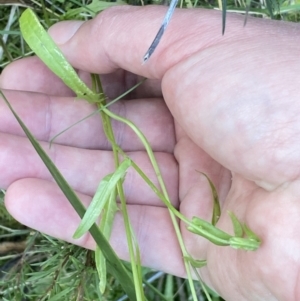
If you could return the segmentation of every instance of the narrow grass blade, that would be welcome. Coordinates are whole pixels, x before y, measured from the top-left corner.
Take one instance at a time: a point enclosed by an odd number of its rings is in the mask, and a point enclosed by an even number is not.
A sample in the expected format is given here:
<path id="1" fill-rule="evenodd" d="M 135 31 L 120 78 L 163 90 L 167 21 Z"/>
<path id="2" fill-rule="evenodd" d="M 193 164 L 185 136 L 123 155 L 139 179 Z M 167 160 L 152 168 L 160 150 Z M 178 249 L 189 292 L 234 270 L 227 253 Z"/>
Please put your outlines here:
<path id="1" fill-rule="evenodd" d="M 111 179 L 113 175 L 114 174 L 109 174 L 103 178 L 99 184 L 96 192 L 84 216 L 75 232 L 73 236 L 73 238 L 77 239 L 79 238 L 88 231 L 92 224 L 94 224 L 97 220 L 107 201 L 108 201 L 109 195 L 107 188 L 108 184 Z"/>
<path id="2" fill-rule="evenodd" d="M 272 20 L 274 17 L 273 10 L 275 5 L 273 4 L 276 3 L 274 0 L 265 0 L 266 6 Z"/>
<path id="3" fill-rule="evenodd" d="M 72 287 L 67 287 L 65 288 L 61 291 L 57 293 L 56 292 L 54 296 L 49 298 L 48 301 L 59 301 L 63 300 L 66 295 L 73 290 L 75 289 Z M 44 297 L 43 299 L 45 300 Z"/>
<path id="4" fill-rule="evenodd" d="M 243 229 L 243 230 L 247 237 L 249 238 L 257 241 L 260 242 L 260 238 L 245 224 L 242 225 Z"/>
<path id="5" fill-rule="evenodd" d="M 230 237 L 229 243 L 232 248 L 238 249 L 242 249 L 248 251 L 254 251 L 258 249 L 261 243 L 262 242 L 253 239 L 237 237 L 232 237 L 231 239 Z"/>
<path id="6" fill-rule="evenodd" d="M 233 212 L 229 211 L 228 212 L 228 213 L 231 219 L 233 225 L 234 231 L 236 237 L 243 237 L 244 232 L 243 229 L 243 228 L 240 222 Z"/>
<path id="7" fill-rule="evenodd" d="M 225 232 L 214 226 L 210 223 L 204 220 L 197 217 L 193 217 L 192 220 L 193 225 L 187 227 L 187 229 L 191 232 L 199 235 L 207 239 L 216 245 L 225 246 L 229 245 L 229 240 L 232 236 Z"/>
<path id="8" fill-rule="evenodd" d="M 132 266 L 131 264 L 132 268 L 134 263 L 135 266 L 136 274 L 135 284 L 137 297 L 139 295 L 141 300 L 146 301 L 143 290 L 143 281 L 142 268 L 140 251 L 136 236 L 133 230 L 131 223 L 129 224 L 130 228 L 130 231 L 133 245 L 134 249 L 133 248 L 134 254 L 130 254 L 130 255 L 132 262 Z"/>
<path id="9" fill-rule="evenodd" d="M 114 218 L 116 213 L 118 209 L 116 202 L 117 193 L 116 189 L 114 189 L 109 198 L 109 199 L 104 208 L 100 223 L 100 227 L 99 227 L 106 239 L 109 239 L 111 232 Z M 95 252 L 95 258 L 96 266 L 98 273 L 100 281 L 99 285 L 100 291 L 103 294 L 105 290 L 106 286 L 106 260 L 104 256 L 101 251 L 101 249 L 98 245 Z"/>
<path id="10" fill-rule="evenodd" d="M 207 299 L 207 301 L 216 301 L 214 300 L 216 299 L 212 300 L 210 294 L 208 293 L 208 289 L 209 289 L 205 284 L 201 278 L 197 269 L 193 266 L 192 265 L 195 274 L 201 286 L 202 290 L 204 293 Z"/>
<path id="11" fill-rule="evenodd" d="M 157 47 L 168 25 L 170 21 L 178 2 L 178 0 L 172 0 L 169 7 L 167 12 L 165 16 L 161 26 L 158 32 L 149 48 L 143 58 L 143 63 L 147 62 L 150 58 L 153 53 Z"/>
<path id="12" fill-rule="evenodd" d="M 47 167 L 49 171 L 62 191 L 76 211 L 81 218 L 85 215 L 85 209 L 78 197 L 61 174 L 49 157 L 16 113 L 1 90 L 0 89 L 0 94 L 7 105 L 15 117 L 33 146 Z M 132 277 L 119 259 L 110 245 L 96 225 L 94 225 L 90 228 L 90 232 L 99 247 L 101 245 L 101 249 L 107 261 L 108 267 L 111 274 L 119 281 L 127 295 L 129 296 L 129 299 L 135 301 L 136 297 Z"/>
<path id="13" fill-rule="evenodd" d="M 249 13 L 250 6 L 251 4 L 251 0 L 246 0 L 245 16 L 244 22 L 244 26 L 246 26 L 247 21 Z"/>
<path id="14" fill-rule="evenodd" d="M 36 54 L 48 67 L 54 73 L 65 82 L 64 83 L 75 92 L 78 97 L 83 98 L 91 102 L 95 102 L 99 97 L 88 88 L 81 80 L 71 65 L 67 61 L 62 53 L 40 23 L 34 12 L 30 9 L 26 9 L 21 16 L 19 20 L 20 25 L 20 29 L 25 40 L 30 47 Z"/>
<path id="15" fill-rule="evenodd" d="M 99 287 L 101 294 L 104 294 L 106 288 L 107 280 L 107 279 L 106 260 L 101 251 L 100 247 L 98 246 L 97 245 L 95 252 L 95 261 L 98 274 L 99 278 Z"/>
<path id="16" fill-rule="evenodd" d="M 205 173 L 201 172 L 200 173 L 205 176 L 208 181 L 212 192 L 213 198 L 213 210 L 212 221 L 212 225 L 216 225 L 219 219 L 221 214 L 221 210 L 219 200 L 218 194 L 216 189 L 213 183 L 210 179 Z"/>
<path id="17" fill-rule="evenodd" d="M 124 177 L 128 169 L 131 165 L 131 160 L 126 158 L 118 167 L 113 174 L 107 175 L 100 183 L 96 193 L 93 199 L 73 236 L 74 238 L 78 238 L 82 236 L 86 232 L 90 229 L 91 226 L 95 223 L 106 203 L 109 199 L 110 196 L 116 188 L 118 181 Z"/>
<path id="18" fill-rule="evenodd" d="M 205 266 L 206 266 L 207 262 L 206 260 L 197 260 L 189 256 L 185 256 L 184 259 L 190 263 L 193 267 L 197 268 L 201 268 Z"/>
<path id="19" fill-rule="evenodd" d="M 226 18 L 227 4 L 227 0 L 222 0 L 222 35 L 224 35 L 226 26 Z"/>
<path id="20" fill-rule="evenodd" d="M 131 88 L 129 89 L 125 92 L 101 107 L 85 117 L 79 120 L 65 129 L 54 136 L 50 141 L 50 148 L 52 144 L 57 137 L 65 132 L 71 128 L 82 122 L 91 117 L 97 114 L 103 110 L 103 108 L 107 108 L 116 102 L 123 98 L 128 94 L 134 90 L 139 86 L 144 83 L 144 81 L 147 79 L 144 79 L 142 80 Z"/>
<path id="21" fill-rule="evenodd" d="M 97 13 L 98 13 L 110 7 L 118 5 L 124 5 L 128 4 L 124 1 L 119 0 L 114 2 L 101 1 L 97 0 L 93 0 L 92 3 L 91 3 L 87 5 L 83 5 L 83 3 L 78 1 L 73 1 L 78 4 L 79 7 L 77 8 L 67 10 L 67 12 L 63 15 L 63 19 L 69 19 L 77 17 L 81 14 L 85 14 L 89 13 L 92 17 L 95 17 Z"/>
<path id="22" fill-rule="evenodd" d="M 174 276 L 169 274 L 167 274 L 166 277 L 164 292 L 165 297 L 166 296 L 168 301 L 174 301 Z"/>

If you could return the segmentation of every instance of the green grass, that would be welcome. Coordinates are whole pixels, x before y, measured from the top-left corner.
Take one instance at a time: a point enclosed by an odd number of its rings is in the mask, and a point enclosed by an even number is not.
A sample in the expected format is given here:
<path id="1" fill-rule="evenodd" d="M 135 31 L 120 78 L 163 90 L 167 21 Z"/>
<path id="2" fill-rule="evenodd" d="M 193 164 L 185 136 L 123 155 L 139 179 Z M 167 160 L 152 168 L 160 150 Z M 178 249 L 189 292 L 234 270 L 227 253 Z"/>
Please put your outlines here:
<path id="1" fill-rule="evenodd" d="M 0 248 L 7 242 L 15 243 L 16 246 L 25 241 L 26 245 L 24 251 L 16 248 L 4 253 L 0 253 L 0 300 L 110 300 L 126 300 L 124 293 L 119 283 L 112 277 L 108 277 L 108 284 L 104 294 L 100 296 L 98 284 L 98 277 L 92 252 L 66 243 L 26 228 L 15 221 L 5 209 L 3 202 L 3 193 L 0 192 Z M 20 34 L 18 20 L 25 7 L 19 6 L 6 5 L 0 7 L 0 34 L 2 38 L 0 44 L 0 72 L 10 62 L 22 57 L 31 55 L 31 51 L 25 43 Z M 189 300 L 190 290 L 186 280 L 144 268 L 143 273 L 146 295 L 149 300 Z M 83 14 L 83 3 L 76 1 L 52 0 L 48 1 L 25 1 L 28 5 L 32 6 L 45 27 L 64 19 L 85 19 L 94 15 L 88 10 Z M 252 1 L 248 14 L 269 18 L 272 16 L 277 19 L 299 22 L 299 5 L 298 0 L 292 6 L 286 1 L 275 1 L 271 2 L 272 13 L 267 8 L 262 6 L 260 1 Z M 227 11 L 245 12 L 245 1 L 228 1 Z M 217 8 L 221 3 L 201 0 L 196 3 L 196 7 Z M 207 300 L 202 294 L 200 285 L 196 282 L 196 289 L 199 300 Z M 183 6 L 190 7 L 195 5 L 195 1 L 187 1 Z M 127 4 L 139 5 L 139 1 L 129 0 Z M 222 299 L 212 294 L 212 300 L 221 301 Z M 145 4 L 158 3 L 153 1 L 144 1 Z"/>

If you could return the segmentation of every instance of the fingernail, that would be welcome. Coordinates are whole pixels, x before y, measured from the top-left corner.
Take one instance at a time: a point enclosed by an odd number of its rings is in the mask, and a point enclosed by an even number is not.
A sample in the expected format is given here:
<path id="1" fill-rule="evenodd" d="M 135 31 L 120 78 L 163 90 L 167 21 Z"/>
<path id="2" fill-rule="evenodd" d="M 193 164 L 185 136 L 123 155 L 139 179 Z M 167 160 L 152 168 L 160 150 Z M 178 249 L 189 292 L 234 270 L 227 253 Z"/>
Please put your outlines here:
<path id="1" fill-rule="evenodd" d="M 48 32 L 49 34 L 56 43 L 56 44 L 61 45 L 69 41 L 81 26 L 84 22 L 82 21 L 64 21 L 57 23 L 49 28 Z"/>

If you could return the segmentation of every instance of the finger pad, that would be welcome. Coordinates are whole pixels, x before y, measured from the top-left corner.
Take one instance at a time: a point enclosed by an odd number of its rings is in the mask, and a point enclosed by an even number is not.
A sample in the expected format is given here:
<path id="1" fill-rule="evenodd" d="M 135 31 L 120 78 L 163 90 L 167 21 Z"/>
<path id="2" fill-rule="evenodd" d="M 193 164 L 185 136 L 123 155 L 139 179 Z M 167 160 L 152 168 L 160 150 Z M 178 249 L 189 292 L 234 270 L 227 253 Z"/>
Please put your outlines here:
<path id="1" fill-rule="evenodd" d="M 37 57 L 28 57 L 14 62 L 6 67 L 1 75 L 0 80 L 0 84 L 1 88 L 14 90 L 25 91 L 37 92 L 51 95 L 62 96 L 74 96 L 73 92 L 65 86 L 63 82 Z"/>

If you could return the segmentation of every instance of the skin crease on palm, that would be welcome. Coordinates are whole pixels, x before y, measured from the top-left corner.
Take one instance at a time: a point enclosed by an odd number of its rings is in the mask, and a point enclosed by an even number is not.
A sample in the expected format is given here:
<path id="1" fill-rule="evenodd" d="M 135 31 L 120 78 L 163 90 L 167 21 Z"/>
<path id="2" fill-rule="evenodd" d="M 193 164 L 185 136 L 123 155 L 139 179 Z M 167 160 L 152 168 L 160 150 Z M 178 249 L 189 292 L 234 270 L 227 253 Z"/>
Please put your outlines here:
<path id="1" fill-rule="evenodd" d="M 197 10 L 177 10 L 157 50 L 146 64 L 142 64 L 142 58 L 155 35 L 165 12 L 163 7 L 117 7 L 106 11 L 87 23 L 67 21 L 54 25 L 49 32 L 72 65 L 79 70 L 80 76 L 88 82 L 88 72 L 103 74 L 102 79 L 107 95 L 112 98 L 129 88 L 143 76 L 150 79 L 141 87 L 111 109 L 134 121 L 149 139 L 157 158 L 173 204 L 189 218 L 195 215 L 210 221 L 212 212 L 211 192 L 206 179 L 195 170 L 204 172 L 212 179 L 219 193 L 223 213 L 217 226 L 233 234 L 232 224 L 226 211 L 231 210 L 263 239 L 261 247 L 254 252 L 216 246 L 190 233 L 181 225 L 182 232 L 188 252 L 196 259 L 207 259 L 207 267 L 200 270 L 203 280 L 227 300 L 289 300 L 300 300 L 300 239 L 298 233 L 300 222 L 299 182 L 300 88 L 300 25 L 250 18 L 243 28 L 243 17 L 228 14 L 226 33 L 221 36 L 221 14 L 215 11 Z M 18 113 L 45 148 L 84 203 L 88 204 L 101 178 L 114 169 L 112 155 L 103 133 L 99 117 L 93 117 L 57 138 L 53 147 L 49 151 L 48 142 L 54 135 L 94 110 L 92 106 L 74 98 L 73 94 L 36 58 L 27 58 L 10 64 L 0 76 L 0 85 Z M 7 189 L 5 203 L 12 215 L 26 225 L 62 239 L 90 248 L 96 247 L 89 235 L 75 242 L 72 238 L 79 219 L 52 180 L 4 103 L 0 101 L 0 187 Z M 134 172 L 130 170 L 124 183 L 130 215 L 140 245 L 143 264 L 180 276 L 185 276 L 181 255 L 167 210 Z M 118 142 L 155 182 L 155 177 L 140 142 L 126 126 L 113 122 Z M 120 258 L 129 259 L 121 216 L 117 213 L 111 241 Z"/>

